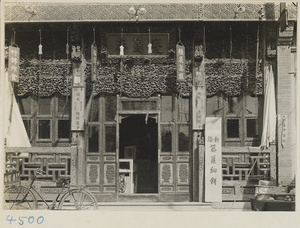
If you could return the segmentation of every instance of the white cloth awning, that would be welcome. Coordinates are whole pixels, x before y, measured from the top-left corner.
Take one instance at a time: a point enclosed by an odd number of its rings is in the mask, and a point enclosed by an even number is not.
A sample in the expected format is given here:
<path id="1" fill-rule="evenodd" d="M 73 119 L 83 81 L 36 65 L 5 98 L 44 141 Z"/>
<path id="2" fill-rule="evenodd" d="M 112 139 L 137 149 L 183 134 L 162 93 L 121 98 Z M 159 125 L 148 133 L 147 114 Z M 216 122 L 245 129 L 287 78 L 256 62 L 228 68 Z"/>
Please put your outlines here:
<path id="1" fill-rule="evenodd" d="M 272 65 L 265 67 L 265 84 L 264 103 L 263 124 L 263 129 L 261 141 L 261 147 L 266 147 L 267 149 L 270 145 L 270 143 L 275 141 L 276 131 L 276 120 L 277 116 L 276 111 L 276 104 L 275 91 L 274 76 L 273 72 Z"/>
<path id="2" fill-rule="evenodd" d="M 5 76 L 5 95 L 4 100 L 5 104 L 4 117 L 4 136 L 6 140 L 6 146 L 9 147 L 31 147 L 31 145 L 23 122 L 15 96 L 13 92 L 13 89 L 11 83 L 8 79 L 8 75 L 6 71 Z"/>

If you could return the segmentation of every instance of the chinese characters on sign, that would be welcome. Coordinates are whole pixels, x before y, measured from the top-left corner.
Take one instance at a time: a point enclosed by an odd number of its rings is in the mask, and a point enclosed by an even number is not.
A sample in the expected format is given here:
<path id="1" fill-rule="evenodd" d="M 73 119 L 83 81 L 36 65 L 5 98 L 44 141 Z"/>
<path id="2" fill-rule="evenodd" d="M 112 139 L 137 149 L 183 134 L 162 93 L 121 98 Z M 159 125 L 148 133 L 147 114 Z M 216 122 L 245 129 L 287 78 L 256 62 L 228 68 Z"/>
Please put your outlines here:
<path id="1" fill-rule="evenodd" d="M 8 69 L 8 73 L 9 81 L 18 83 L 19 81 L 19 66 L 20 52 L 20 48 L 16 47 L 9 46 L 9 56 Z"/>
<path id="2" fill-rule="evenodd" d="M 181 45 L 177 44 L 176 47 L 176 57 L 177 73 L 177 80 L 179 81 L 183 81 L 185 78 L 185 47 Z"/>
<path id="3" fill-rule="evenodd" d="M 206 125 L 205 148 L 205 202 L 222 202 L 222 153 L 221 122 L 221 118 L 217 117 L 207 117 L 205 127 Z"/>
<path id="4" fill-rule="evenodd" d="M 85 88 L 83 87 L 73 87 L 72 90 L 72 109 L 71 130 L 74 131 L 80 131 L 84 130 L 84 119 L 85 95 Z"/>
<path id="5" fill-rule="evenodd" d="M 282 143 L 281 142 L 283 149 L 286 145 L 287 141 L 287 115 L 282 115 L 282 141 L 281 139 Z"/>
<path id="6" fill-rule="evenodd" d="M 96 81 L 97 77 L 97 46 L 95 45 L 91 45 L 91 78 L 93 82 Z"/>
<path id="7" fill-rule="evenodd" d="M 194 69 L 193 78 L 192 96 L 193 112 L 193 130 L 200 130 L 204 129 L 205 120 L 206 114 L 206 94 L 205 81 L 204 72 L 201 71 L 201 67 L 203 67 L 203 62 L 199 68 L 198 67 Z"/>

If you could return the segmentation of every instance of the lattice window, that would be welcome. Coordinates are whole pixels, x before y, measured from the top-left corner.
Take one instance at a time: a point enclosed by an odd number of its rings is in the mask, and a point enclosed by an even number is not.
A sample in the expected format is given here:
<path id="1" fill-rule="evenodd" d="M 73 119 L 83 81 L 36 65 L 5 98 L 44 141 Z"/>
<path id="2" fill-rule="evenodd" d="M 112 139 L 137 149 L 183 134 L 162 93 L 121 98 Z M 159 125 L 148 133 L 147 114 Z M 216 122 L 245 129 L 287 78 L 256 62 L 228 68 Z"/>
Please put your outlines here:
<path id="1" fill-rule="evenodd" d="M 7 148 L 6 155 L 6 171 L 11 172 L 18 171 L 20 174 L 20 180 L 29 180 L 36 169 L 38 168 L 44 171 L 46 173 L 40 176 L 39 175 L 39 180 L 50 180 L 55 181 L 59 177 L 74 177 L 74 173 L 75 171 L 74 167 L 75 155 L 76 149 L 69 147 L 70 148 L 54 147 L 51 148 L 47 147 L 34 147 L 29 148 L 20 148 L 19 152 L 17 148 Z"/>
<path id="2" fill-rule="evenodd" d="M 249 153 L 239 152 L 237 153 L 222 153 L 222 160 L 223 180 L 228 180 L 243 181 L 248 179 L 248 176 L 256 176 L 256 177 L 260 176 L 264 179 L 270 179 L 270 153 Z"/>
<path id="3" fill-rule="evenodd" d="M 206 111 L 207 116 L 218 116 L 222 118 L 223 122 L 223 146 L 258 146 L 260 142 L 260 138 L 262 130 L 262 122 L 263 96 L 253 96 L 249 94 L 243 94 L 239 96 L 235 97 L 230 96 L 220 93 L 212 97 L 207 97 L 207 107 Z"/>
<path id="4" fill-rule="evenodd" d="M 26 130 L 32 146 L 40 146 L 44 145 L 51 146 L 55 145 L 58 146 L 68 146 L 71 138 L 70 131 L 70 114 L 71 110 L 70 103 L 70 98 L 67 98 L 59 94 L 55 94 L 49 97 L 38 97 L 31 95 L 22 96 L 17 98 L 20 110 Z"/>

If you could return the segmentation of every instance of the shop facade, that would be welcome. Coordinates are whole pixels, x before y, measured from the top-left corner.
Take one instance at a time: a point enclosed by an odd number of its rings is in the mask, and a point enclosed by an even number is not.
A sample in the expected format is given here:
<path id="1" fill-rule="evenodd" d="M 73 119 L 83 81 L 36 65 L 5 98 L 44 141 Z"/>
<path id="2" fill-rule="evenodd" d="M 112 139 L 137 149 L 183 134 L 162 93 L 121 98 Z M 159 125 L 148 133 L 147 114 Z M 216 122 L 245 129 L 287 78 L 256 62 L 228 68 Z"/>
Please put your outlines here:
<path id="1" fill-rule="evenodd" d="M 146 4 L 139 8 L 135 5 L 133 17 L 128 12 L 132 5 L 38 3 L 34 5 L 23 3 L 6 3 L 5 8 L 5 40 L 7 46 L 18 46 L 20 50 L 20 65 L 19 82 L 14 84 L 14 92 L 31 147 L 14 147 L 6 145 L 7 170 L 20 170 L 23 181 L 27 181 L 31 173 L 37 166 L 46 172 L 39 187 L 41 192 L 49 196 L 56 191 L 54 187 L 57 176 L 69 176 L 73 184 L 83 184 L 101 201 L 113 202 L 117 201 L 204 202 L 209 189 L 205 180 L 209 177 L 206 169 L 210 128 L 206 129 L 208 117 L 220 118 L 219 132 L 222 136 L 215 142 L 221 145 L 219 171 L 222 179 L 211 179 L 211 184 L 221 183 L 221 197 L 223 201 L 247 201 L 254 194 L 256 182 L 261 179 L 287 184 L 293 181 L 295 172 L 294 163 L 289 164 L 295 157 L 294 138 L 290 137 L 296 130 L 292 128 L 296 117 L 293 113 L 294 103 L 287 103 L 296 94 L 292 87 L 295 80 L 291 66 L 295 50 L 296 8 L 293 4 L 287 6 L 289 14 L 284 28 L 279 24 L 280 12 L 279 4 Z M 277 122 L 274 141 L 262 147 L 265 99 L 266 75 L 272 68 L 275 77 Z M 287 128 L 281 127 L 284 120 Z M 143 7 L 147 13 L 140 12 Z M 280 152 L 287 150 L 284 156 Z M 288 57 L 290 61 L 282 62 Z"/>

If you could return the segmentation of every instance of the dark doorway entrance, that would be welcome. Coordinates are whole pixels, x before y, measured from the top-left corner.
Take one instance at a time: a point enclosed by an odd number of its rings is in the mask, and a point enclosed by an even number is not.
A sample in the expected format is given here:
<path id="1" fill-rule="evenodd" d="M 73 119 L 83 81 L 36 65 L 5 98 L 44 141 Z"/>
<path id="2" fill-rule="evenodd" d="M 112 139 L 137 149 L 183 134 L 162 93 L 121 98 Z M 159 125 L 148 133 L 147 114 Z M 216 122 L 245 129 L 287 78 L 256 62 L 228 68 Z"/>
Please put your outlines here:
<path id="1" fill-rule="evenodd" d="M 119 153 L 120 161 L 128 159 L 132 159 L 135 166 L 135 172 L 134 189 L 132 193 L 158 193 L 158 125 L 156 119 L 147 114 L 142 114 L 131 115 L 123 119 L 120 124 Z M 130 153 L 128 153 L 128 149 L 130 149 Z M 120 164 L 120 168 L 122 168 L 121 163 Z"/>

